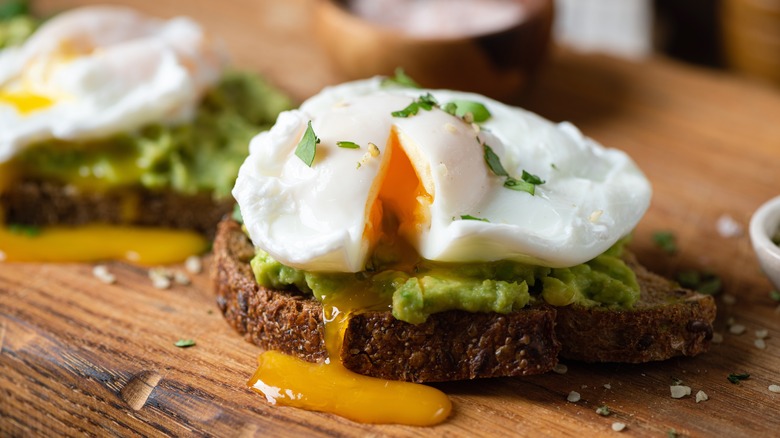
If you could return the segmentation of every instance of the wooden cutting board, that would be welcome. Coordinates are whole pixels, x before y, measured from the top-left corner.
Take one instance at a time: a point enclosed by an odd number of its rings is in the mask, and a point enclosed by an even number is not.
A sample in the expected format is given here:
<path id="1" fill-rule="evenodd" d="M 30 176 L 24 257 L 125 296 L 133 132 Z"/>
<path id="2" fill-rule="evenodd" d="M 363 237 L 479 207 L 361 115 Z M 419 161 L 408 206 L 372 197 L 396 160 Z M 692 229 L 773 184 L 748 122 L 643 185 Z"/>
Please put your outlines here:
<path id="1" fill-rule="evenodd" d="M 246 388 L 259 350 L 234 333 L 222 319 L 213 297 L 207 273 L 193 276 L 193 285 L 154 289 L 145 269 L 121 263 L 108 264 L 118 283 L 109 286 L 93 278 L 91 265 L 0 264 L 0 435 L 200 435 L 233 436 L 289 435 L 596 436 L 612 434 L 612 422 L 626 423 L 625 435 L 659 437 L 673 430 L 682 436 L 767 436 L 780 434 L 779 395 L 768 391 L 769 384 L 780 384 L 780 308 L 769 296 L 771 286 L 760 271 L 746 234 L 726 238 L 717 233 L 716 220 L 727 215 L 746 229 L 751 213 L 764 201 L 780 193 L 780 94 L 774 89 L 660 59 L 636 63 L 558 51 L 521 104 L 555 121 L 569 120 L 601 143 L 626 150 L 646 173 L 655 188 L 652 206 L 636 231 L 632 247 L 643 263 L 670 277 L 683 269 L 711 270 L 722 278 L 724 289 L 718 300 L 716 331 L 724 337 L 707 355 L 642 365 L 589 365 L 567 361 L 568 372 L 527 378 L 495 379 L 437 385 L 451 397 L 455 409 L 447 422 L 433 428 L 363 425 L 326 414 L 272 406 Z M 177 12 L 191 14 L 224 36 L 240 65 L 260 71 L 300 100 L 338 79 L 308 31 L 310 1 L 235 0 L 229 4 L 204 0 L 173 2 L 137 0 L 139 8 L 166 16 Z M 679 252 L 671 257 L 652 244 L 651 234 L 658 230 L 672 230 L 678 238 Z M 669 387 L 676 378 L 710 399 L 697 404 L 693 396 L 672 400 Z M 48 0 L 35 3 L 44 13 L 84 2 Z M 769 329 L 765 350 L 753 346 L 757 329 Z M 728 382 L 728 373 L 749 372 L 750 378 L 737 385 Z M 729 319 L 748 328 L 741 336 L 728 333 Z M 178 338 L 193 338 L 198 345 L 184 349 L 172 345 Z M 581 400 L 573 404 L 566 399 L 570 391 L 580 392 Z M 594 411 L 605 404 L 613 413 L 605 418 Z"/>

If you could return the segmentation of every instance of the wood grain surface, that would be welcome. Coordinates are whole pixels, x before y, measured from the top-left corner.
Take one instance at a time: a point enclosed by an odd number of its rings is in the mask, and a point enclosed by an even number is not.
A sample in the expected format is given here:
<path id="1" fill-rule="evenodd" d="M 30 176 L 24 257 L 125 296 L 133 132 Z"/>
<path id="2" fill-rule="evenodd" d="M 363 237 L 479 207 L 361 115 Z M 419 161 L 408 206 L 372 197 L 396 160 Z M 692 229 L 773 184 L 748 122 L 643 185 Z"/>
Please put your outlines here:
<path id="1" fill-rule="evenodd" d="M 780 384 L 780 308 L 769 296 L 770 284 L 761 273 L 746 235 L 724 238 L 716 230 L 716 220 L 726 214 L 746 228 L 751 214 L 762 202 L 780 193 L 780 92 L 728 76 L 657 59 L 637 63 L 557 51 L 520 104 L 555 121 L 569 120 L 603 144 L 627 150 L 655 186 L 652 206 L 638 228 L 631 246 L 643 263 L 668 276 L 685 269 L 709 269 L 723 278 L 716 329 L 724 338 L 705 355 L 645 365 L 591 365 L 569 362 L 567 373 L 524 378 L 493 379 L 436 385 L 451 397 L 455 410 L 447 422 L 432 428 L 363 425 L 326 414 L 272 406 L 246 388 L 259 350 L 234 333 L 220 317 L 206 273 L 194 276 L 192 285 L 155 290 L 144 269 L 121 263 L 108 264 L 118 283 L 106 286 L 93 276 L 91 265 L 0 264 L 0 436 L 56 435 L 175 436 L 329 436 L 599 436 L 612 434 L 612 422 L 626 423 L 623 435 L 663 437 L 673 430 L 682 436 L 770 436 L 780 434 L 780 395 L 768 391 L 769 384 Z M 338 80 L 308 29 L 311 1 L 234 0 L 230 2 L 138 0 L 132 3 L 144 10 L 165 15 L 184 13 L 194 16 L 224 36 L 239 66 L 260 71 L 299 100 Z M 679 253 L 670 256 L 654 246 L 650 236 L 657 230 L 672 230 L 678 238 Z M 697 404 L 693 396 L 672 400 L 669 388 L 675 378 L 710 398 Z M 86 2 L 46 0 L 34 3 L 40 11 L 47 12 Z M 765 350 L 754 347 L 756 329 L 769 329 Z M 731 372 L 749 372 L 750 378 L 735 386 L 725 378 Z M 730 319 L 748 328 L 743 335 L 730 334 L 726 325 Z M 195 347 L 177 348 L 172 344 L 182 337 L 196 340 Z M 594 410 L 605 403 L 613 414 L 600 417 Z M 580 392 L 582 399 L 574 404 L 566 400 L 570 391 Z"/>

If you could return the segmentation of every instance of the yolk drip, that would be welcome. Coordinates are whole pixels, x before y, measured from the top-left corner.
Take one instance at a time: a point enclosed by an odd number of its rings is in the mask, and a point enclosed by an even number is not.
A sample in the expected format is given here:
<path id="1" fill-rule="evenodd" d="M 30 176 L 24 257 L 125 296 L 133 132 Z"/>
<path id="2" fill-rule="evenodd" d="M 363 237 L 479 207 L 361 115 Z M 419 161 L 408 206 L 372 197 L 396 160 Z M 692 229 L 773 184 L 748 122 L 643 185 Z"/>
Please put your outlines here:
<path id="1" fill-rule="evenodd" d="M 142 265 L 155 265 L 181 262 L 191 255 L 203 253 L 208 247 L 208 243 L 204 237 L 192 231 L 159 229 L 140 227 L 101 225 L 96 224 L 76 227 L 45 227 L 35 233 L 13 232 L 5 227 L 0 228 L 0 251 L 5 261 L 16 262 L 92 262 L 110 259 L 123 260 Z"/>
<path id="2" fill-rule="evenodd" d="M 9 104 L 17 109 L 21 114 L 25 115 L 35 111 L 41 110 L 49 107 L 53 105 L 55 101 L 48 97 L 23 91 L 11 93 L 0 91 L 0 103 Z"/>
<path id="3" fill-rule="evenodd" d="M 418 384 L 374 378 L 356 374 L 346 369 L 338 358 L 350 313 L 356 309 L 374 308 L 376 298 L 363 294 L 337 294 L 348 299 L 336 301 L 327 297 L 323 300 L 326 347 L 330 358 L 324 363 L 315 364 L 275 351 L 266 351 L 259 356 L 257 370 L 248 383 L 251 389 L 264 395 L 270 403 L 332 413 L 358 422 L 380 424 L 402 424 L 418 426 L 428 426 L 438 424 L 447 418 L 451 410 L 451 402 L 445 394 L 434 388 Z"/>

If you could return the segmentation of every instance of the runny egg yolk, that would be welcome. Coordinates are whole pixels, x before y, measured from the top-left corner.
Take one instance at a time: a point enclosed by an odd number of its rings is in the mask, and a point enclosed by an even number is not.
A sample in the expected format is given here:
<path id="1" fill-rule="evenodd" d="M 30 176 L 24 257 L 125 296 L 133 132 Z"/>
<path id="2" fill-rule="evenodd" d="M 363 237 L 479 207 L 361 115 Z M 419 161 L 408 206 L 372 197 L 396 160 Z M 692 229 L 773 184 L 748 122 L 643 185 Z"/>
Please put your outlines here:
<path id="1" fill-rule="evenodd" d="M 428 215 L 429 207 L 434 197 L 427 192 L 418 174 L 401 144 L 398 133 L 393 129 L 388 140 L 385 153 L 390 154 L 389 162 L 385 168 L 383 177 L 377 178 L 379 190 L 370 210 L 368 225 L 365 232 L 367 239 L 373 246 L 382 236 L 378 233 L 383 233 L 386 239 L 394 240 L 400 238 L 410 243 L 422 230 L 429 220 Z M 397 223 L 397 229 L 389 229 L 383 222 L 387 216 L 394 218 Z"/>
<path id="2" fill-rule="evenodd" d="M 376 305 L 376 297 L 357 291 L 353 294 L 338 294 L 337 298 L 325 297 L 323 303 L 325 326 L 325 344 L 330 359 L 323 363 L 312 363 L 275 351 L 266 351 L 259 356 L 257 370 L 248 383 L 251 389 L 264 395 L 270 403 L 332 413 L 358 422 L 380 424 L 402 424 L 418 426 L 428 426 L 438 424 L 447 418 L 451 410 L 451 402 L 445 394 L 432 387 L 406 382 L 385 380 L 356 374 L 345 368 L 339 359 L 344 335 L 351 312 L 360 309 L 367 309 Z"/>
<path id="3" fill-rule="evenodd" d="M 128 261 L 136 264 L 148 266 L 181 262 L 191 255 L 203 253 L 208 247 L 208 243 L 204 237 L 193 231 L 159 229 L 139 227 L 94 224 L 76 227 L 46 227 L 39 230 L 21 228 L 13 232 L 6 226 L 0 227 L 0 260 L 11 262 L 92 262 L 110 259 Z"/>
<path id="4" fill-rule="evenodd" d="M 357 290 L 350 293 L 343 292 L 322 298 L 326 348 L 329 358 L 325 363 L 312 363 L 275 351 L 266 351 L 259 356 L 257 370 L 248 383 L 251 389 L 264 395 L 270 403 L 332 413 L 358 422 L 381 424 L 402 424 L 418 426 L 429 426 L 445 421 L 451 410 L 451 402 L 445 394 L 433 387 L 407 382 L 393 381 L 360 375 L 346 369 L 339 358 L 350 315 L 356 312 L 380 308 L 383 304 L 375 295 Z M 369 210 L 369 220 L 363 235 L 373 244 L 382 239 L 391 241 L 390 245 L 411 249 L 406 243 L 417 229 L 427 222 L 427 208 L 433 198 L 426 191 L 409 158 L 400 144 L 397 133 L 392 132 L 384 153 L 391 154 L 374 201 Z"/>
<path id="5" fill-rule="evenodd" d="M 46 96 L 26 91 L 8 92 L 0 90 L 0 104 L 6 104 L 14 107 L 21 114 L 26 115 L 36 111 L 42 110 L 52 106 L 55 102 L 54 100 Z"/>

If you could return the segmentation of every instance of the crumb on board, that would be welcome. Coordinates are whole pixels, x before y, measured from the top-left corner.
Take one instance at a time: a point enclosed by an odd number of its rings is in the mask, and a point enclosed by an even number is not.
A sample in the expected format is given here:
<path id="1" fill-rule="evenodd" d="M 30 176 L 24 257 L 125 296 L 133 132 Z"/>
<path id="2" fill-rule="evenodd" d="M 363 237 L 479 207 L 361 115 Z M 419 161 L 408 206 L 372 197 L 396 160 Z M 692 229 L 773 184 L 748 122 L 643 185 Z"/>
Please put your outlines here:
<path id="1" fill-rule="evenodd" d="M 99 264 L 94 266 L 92 272 L 93 276 L 97 278 L 100 281 L 106 284 L 112 284 L 116 283 L 116 278 L 108 269 L 106 265 Z"/>
<path id="2" fill-rule="evenodd" d="M 189 272 L 193 274 L 198 274 L 202 272 L 202 262 L 200 257 L 196 255 L 193 255 L 188 257 L 185 261 L 185 269 Z"/>
<path id="3" fill-rule="evenodd" d="M 671 385 L 670 387 L 671 397 L 677 399 L 683 398 L 683 397 L 691 395 L 691 389 L 689 386 L 681 385 Z"/>
<path id="4" fill-rule="evenodd" d="M 552 371 L 558 374 L 566 374 L 568 370 L 568 368 L 565 364 L 559 363 L 553 367 Z"/>
<path id="5" fill-rule="evenodd" d="M 581 400 L 581 394 L 575 391 L 571 391 L 568 395 L 567 397 L 567 401 L 574 403 L 575 403 Z"/>
<path id="6" fill-rule="evenodd" d="M 616 432 L 620 432 L 624 430 L 626 428 L 626 424 L 621 422 L 613 422 L 611 426 L 612 430 Z"/>
<path id="7" fill-rule="evenodd" d="M 701 403 L 699 402 L 705 401 L 709 399 L 708 395 L 704 392 L 704 391 L 700 390 L 696 393 L 695 398 L 696 403 Z"/>

